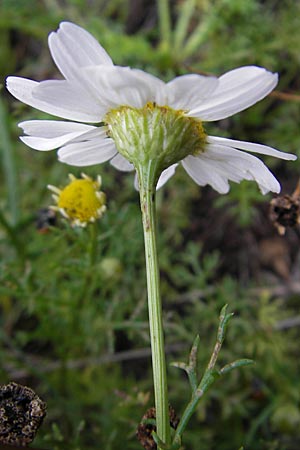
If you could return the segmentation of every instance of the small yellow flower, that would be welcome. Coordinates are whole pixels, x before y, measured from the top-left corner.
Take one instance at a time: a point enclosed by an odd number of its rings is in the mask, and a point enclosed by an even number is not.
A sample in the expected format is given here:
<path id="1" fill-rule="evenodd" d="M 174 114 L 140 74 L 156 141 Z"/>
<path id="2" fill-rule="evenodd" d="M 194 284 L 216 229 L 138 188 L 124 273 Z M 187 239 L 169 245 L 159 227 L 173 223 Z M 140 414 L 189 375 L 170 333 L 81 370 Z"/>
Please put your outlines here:
<path id="1" fill-rule="evenodd" d="M 96 181 L 82 173 L 82 178 L 78 179 L 73 175 L 69 173 L 70 183 L 65 188 L 61 189 L 48 184 L 48 188 L 54 193 L 52 197 L 57 204 L 51 208 L 60 212 L 63 216 L 71 221 L 72 225 L 77 226 L 85 227 L 89 222 L 93 223 L 97 219 L 101 218 L 106 209 L 106 196 L 103 192 L 99 190 L 101 186 L 101 178 L 99 175 Z"/>

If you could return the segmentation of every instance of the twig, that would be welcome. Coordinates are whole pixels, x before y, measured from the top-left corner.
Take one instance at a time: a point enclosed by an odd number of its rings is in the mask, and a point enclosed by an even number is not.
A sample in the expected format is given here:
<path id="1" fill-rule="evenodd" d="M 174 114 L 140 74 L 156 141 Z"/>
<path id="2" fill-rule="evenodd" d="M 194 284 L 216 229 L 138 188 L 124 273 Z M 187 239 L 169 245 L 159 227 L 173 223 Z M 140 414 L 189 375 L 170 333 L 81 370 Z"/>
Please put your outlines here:
<path id="1" fill-rule="evenodd" d="M 70 360 L 66 362 L 65 367 L 71 370 L 82 369 L 89 366 L 96 366 L 118 362 L 149 358 L 151 352 L 149 348 L 138 349 L 120 352 L 113 354 L 106 354 L 96 358 L 87 358 L 75 360 Z M 10 377 L 16 380 L 18 379 L 25 378 L 31 373 L 31 370 L 38 371 L 38 373 L 46 373 L 54 371 L 61 367 L 61 362 L 48 360 L 47 359 L 34 356 L 23 355 L 19 359 L 28 366 L 28 368 L 16 369 L 12 364 L 6 363 L 3 364 L 3 369 L 7 371 Z M 166 353 L 177 352 L 187 348 L 187 344 L 183 343 L 174 343 L 166 346 Z M 14 357 L 19 357 L 21 352 L 14 352 Z"/>
<path id="2" fill-rule="evenodd" d="M 286 297 L 293 294 L 300 294 L 300 281 L 289 282 L 289 283 L 271 286 L 262 286 L 253 288 L 249 288 L 247 292 L 249 296 L 258 296 L 264 293 L 267 293 L 272 296 L 279 297 Z M 213 286 L 210 286 L 206 288 L 201 290 L 193 290 L 187 293 L 181 295 L 172 300 L 172 304 L 179 304 L 192 302 L 208 296 L 213 294 L 217 292 L 217 288 Z"/>
<path id="3" fill-rule="evenodd" d="M 285 101 L 295 101 L 299 102 L 300 100 L 300 95 L 296 94 L 287 93 L 278 91 L 274 91 L 268 95 L 278 98 Z"/>
<path id="4" fill-rule="evenodd" d="M 274 325 L 274 329 L 277 330 L 281 330 L 288 329 L 293 327 L 300 326 L 300 316 L 295 316 L 297 317 L 292 317 L 279 321 L 275 324 Z"/>

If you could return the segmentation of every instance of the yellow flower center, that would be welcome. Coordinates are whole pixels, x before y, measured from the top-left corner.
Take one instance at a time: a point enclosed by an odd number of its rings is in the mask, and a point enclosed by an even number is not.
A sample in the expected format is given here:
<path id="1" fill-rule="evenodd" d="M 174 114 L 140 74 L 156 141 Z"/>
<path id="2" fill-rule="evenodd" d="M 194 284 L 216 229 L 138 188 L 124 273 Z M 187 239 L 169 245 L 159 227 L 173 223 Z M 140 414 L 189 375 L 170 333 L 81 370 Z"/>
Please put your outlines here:
<path id="1" fill-rule="evenodd" d="M 54 208 L 59 210 L 76 225 L 84 226 L 89 222 L 94 222 L 96 219 L 101 217 L 106 208 L 105 203 L 106 197 L 104 193 L 99 190 L 101 183 L 100 179 L 94 181 L 85 175 L 83 179 L 77 179 L 73 176 L 70 176 L 71 180 L 70 184 L 63 189 L 51 188 L 57 195 L 54 196 L 58 206 Z"/>

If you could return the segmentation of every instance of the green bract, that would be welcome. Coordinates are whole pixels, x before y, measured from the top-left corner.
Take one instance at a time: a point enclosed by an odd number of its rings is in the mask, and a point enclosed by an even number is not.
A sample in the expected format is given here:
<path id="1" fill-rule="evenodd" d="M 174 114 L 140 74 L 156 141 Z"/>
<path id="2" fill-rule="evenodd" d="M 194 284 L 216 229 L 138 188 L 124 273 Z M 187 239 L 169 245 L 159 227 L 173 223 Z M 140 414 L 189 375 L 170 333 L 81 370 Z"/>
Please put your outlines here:
<path id="1" fill-rule="evenodd" d="M 105 121 L 108 126 L 108 131 L 109 137 L 112 137 L 119 152 L 137 168 L 144 165 L 148 165 L 150 161 L 156 165 L 156 182 L 163 170 L 180 161 L 189 155 L 196 155 L 202 153 L 205 145 L 206 137 L 202 123 L 199 119 L 186 116 L 184 110 L 175 110 L 167 106 L 159 106 L 149 101 L 143 108 L 135 108 L 127 106 L 122 106 L 116 109 L 111 110 L 105 117 Z"/>

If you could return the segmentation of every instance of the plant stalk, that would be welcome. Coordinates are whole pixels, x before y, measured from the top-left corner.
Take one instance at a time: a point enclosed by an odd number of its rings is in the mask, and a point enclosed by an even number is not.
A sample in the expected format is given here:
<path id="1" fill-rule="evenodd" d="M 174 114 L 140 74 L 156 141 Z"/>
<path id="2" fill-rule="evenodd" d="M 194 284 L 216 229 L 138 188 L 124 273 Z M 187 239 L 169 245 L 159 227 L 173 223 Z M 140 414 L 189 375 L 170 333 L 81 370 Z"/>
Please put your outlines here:
<path id="1" fill-rule="evenodd" d="M 160 290 L 160 279 L 158 263 L 156 236 L 156 213 L 155 196 L 156 192 L 154 178 L 155 168 L 152 161 L 150 161 L 148 167 L 142 167 L 138 170 L 140 190 L 140 197 L 144 237 L 146 266 L 149 320 L 151 343 L 152 362 L 154 389 L 156 416 L 156 431 L 160 440 L 169 446 L 171 438 L 170 433 L 169 408 L 168 399 L 166 365 L 164 343 L 162 309 Z"/>
<path id="2" fill-rule="evenodd" d="M 8 127 L 8 123 L 6 109 L 5 105 L 2 99 L 0 97 L 0 155 L 2 152 L 3 168 L 3 174 L 6 179 L 8 194 L 8 209 L 10 213 L 10 220 L 13 226 L 17 224 L 19 220 L 19 194 L 16 163 L 12 146 L 9 135 Z"/>
<path id="3" fill-rule="evenodd" d="M 170 11 L 169 0 L 157 0 L 157 5 L 159 21 L 160 32 L 161 44 L 169 50 L 170 49 L 171 39 L 171 24 Z"/>

